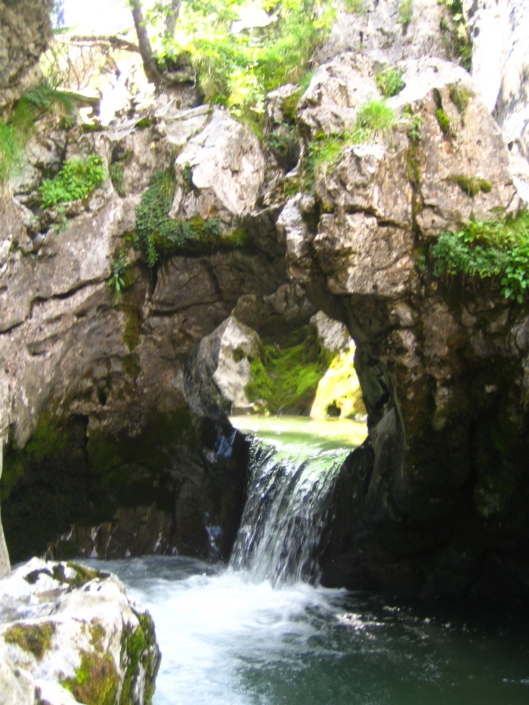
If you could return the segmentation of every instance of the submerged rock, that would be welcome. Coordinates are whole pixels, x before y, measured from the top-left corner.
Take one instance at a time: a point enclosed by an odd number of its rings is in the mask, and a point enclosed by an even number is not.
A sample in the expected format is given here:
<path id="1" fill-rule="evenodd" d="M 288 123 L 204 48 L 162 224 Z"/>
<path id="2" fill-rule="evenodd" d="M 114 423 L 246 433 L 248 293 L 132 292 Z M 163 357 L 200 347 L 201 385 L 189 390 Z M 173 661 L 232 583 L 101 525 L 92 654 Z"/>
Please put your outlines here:
<path id="1" fill-rule="evenodd" d="M 121 582 L 113 575 L 84 567 L 76 563 L 54 563 L 33 559 L 0 582 L 1 607 L 0 612 L 0 684 L 0 704 L 5 705 L 32 705 L 45 702 L 51 705 L 72 705 L 77 702 L 87 705 L 147 704 L 151 702 L 160 656 L 151 617 L 139 603 L 128 598 Z"/>

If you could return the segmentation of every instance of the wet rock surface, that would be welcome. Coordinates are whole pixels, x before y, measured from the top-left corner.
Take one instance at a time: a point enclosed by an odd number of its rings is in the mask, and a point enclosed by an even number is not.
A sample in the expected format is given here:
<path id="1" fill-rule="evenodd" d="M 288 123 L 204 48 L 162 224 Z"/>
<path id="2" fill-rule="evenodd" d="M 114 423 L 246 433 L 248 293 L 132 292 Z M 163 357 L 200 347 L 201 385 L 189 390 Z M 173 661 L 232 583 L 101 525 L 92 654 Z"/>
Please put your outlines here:
<path id="1" fill-rule="evenodd" d="M 0 614 L 0 650 L 2 654 L 0 676 L 0 700 L 2 704 L 32 705 L 43 702 L 53 705 L 66 705 L 77 702 L 128 702 L 139 705 L 150 701 L 160 660 L 152 619 L 141 604 L 127 597 L 122 583 L 112 574 L 86 568 L 78 563 L 54 563 L 34 559 L 0 582 L 1 607 Z"/>

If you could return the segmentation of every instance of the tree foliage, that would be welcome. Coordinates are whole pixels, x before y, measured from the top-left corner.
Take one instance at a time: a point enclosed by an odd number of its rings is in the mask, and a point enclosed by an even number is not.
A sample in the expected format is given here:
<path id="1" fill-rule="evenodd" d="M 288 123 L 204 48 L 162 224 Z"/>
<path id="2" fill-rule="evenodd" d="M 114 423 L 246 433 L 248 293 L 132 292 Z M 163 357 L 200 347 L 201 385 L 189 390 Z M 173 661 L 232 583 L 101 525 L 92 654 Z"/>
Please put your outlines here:
<path id="1" fill-rule="evenodd" d="M 237 115 L 256 117 L 263 113 L 265 93 L 287 82 L 298 82 L 308 69 L 314 49 L 325 37 L 335 13 L 333 4 L 320 0 L 257 0 L 251 6 L 238 0 L 182 0 L 181 4 L 166 0 L 154 5 L 145 15 L 141 32 L 149 28 L 152 51 L 158 67 L 171 68 L 184 53 L 189 57 L 196 71 L 200 88 L 206 101 L 226 105 Z M 176 31 L 167 28 L 177 16 Z M 132 6 L 140 4 L 140 0 L 130 0 Z"/>

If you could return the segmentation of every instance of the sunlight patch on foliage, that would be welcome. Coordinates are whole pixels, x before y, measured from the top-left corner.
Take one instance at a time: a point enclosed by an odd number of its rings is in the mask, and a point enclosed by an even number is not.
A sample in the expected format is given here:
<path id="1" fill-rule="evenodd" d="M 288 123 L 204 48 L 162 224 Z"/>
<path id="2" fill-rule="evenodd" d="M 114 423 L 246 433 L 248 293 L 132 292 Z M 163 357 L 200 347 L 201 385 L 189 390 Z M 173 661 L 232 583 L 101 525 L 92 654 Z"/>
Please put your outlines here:
<path id="1" fill-rule="evenodd" d="M 241 9 L 250 7 L 248 3 L 232 0 L 215 3 L 204 0 L 191 0 L 182 7 L 174 40 L 159 32 L 155 45 L 158 58 L 169 63 L 187 51 L 197 72 L 199 84 L 205 101 L 226 105 L 236 116 L 251 115 L 258 118 L 263 113 L 265 94 L 285 83 L 300 81 L 309 67 L 314 48 L 324 40 L 335 16 L 333 5 L 319 0 L 261 0 L 251 4 L 255 12 L 266 13 L 269 19 L 267 25 L 233 32 L 234 23 L 239 19 Z"/>

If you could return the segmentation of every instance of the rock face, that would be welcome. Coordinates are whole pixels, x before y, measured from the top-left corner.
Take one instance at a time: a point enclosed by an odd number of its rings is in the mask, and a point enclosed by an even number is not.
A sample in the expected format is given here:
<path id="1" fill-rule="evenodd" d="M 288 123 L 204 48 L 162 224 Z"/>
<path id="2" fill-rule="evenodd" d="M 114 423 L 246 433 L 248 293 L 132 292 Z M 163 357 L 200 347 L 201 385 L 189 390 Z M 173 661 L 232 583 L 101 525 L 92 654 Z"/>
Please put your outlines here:
<path id="1" fill-rule="evenodd" d="M 34 68 L 51 38 L 51 26 L 49 15 L 52 4 L 51 0 L 1 0 L 0 5 L 0 102 L 5 103 L 13 94 L 10 90 L 20 91 L 28 77 L 27 74 Z"/>
<path id="2" fill-rule="evenodd" d="M 297 86 L 280 87 L 266 101 L 267 129 L 278 139 L 268 146 L 225 111 L 186 103 L 181 110 L 168 96 L 160 96 L 148 120 L 118 120 L 107 130 L 60 129 L 53 117 L 45 116 L 28 145 L 28 164 L 0 205 L 0 436 L 7 441 L 2 485 L 3 515 L 9 548 L 17 559 L 54 541 L 55 556 L 62 550 L 109 555 L 147 550 L 226 558 L 231 550 L 244 499 L 248 449 L 244 438 L 231 429 L 221 405 L 227 401 L 244 408 L 245 364 L 254 343 L 249 327 L 261 336 L 284 335 L 305 324 L 318 309 L 345 325 L 356 344 L 356 365 L 368 414 L 370 437 L 346 462 L 337 485 L 335 521 L 328 531 L 322 563 L 325 584 L 425 594 L 528 596 L 526 471 L 529 385 L 526 305 L 504 300 L 497 284 L 436 280 L 428 266 L 429 252 L 442 231 L 458 231 L 471 221 L 517 214 L 523 204 L 526 166 L 525 5 L 517 0 L 464 4 L 474 40 L 474 56 L 462 18 L 434 0 L 415 0 L 405 16 L 406 3 L 368 0 L 361 15 L 341 12 L 307 91 L 294 111 Z M 38 188 L 44 175 L 55 174 L 65 158 L 97 154 L 111 176 L 89 197 L 66 205 L 66 229 L 57 209 L 42 209 Z M 383 97 L 375 76 L 384 68 L 398 69 L 405 87 L 386 102 L 397 120 L 390 130 L 371 129 L 370 138 L 358 145 L 349 138 L 363 104 Z M 175 187 L 164 200 L 165 213 L 151 212 L 152 238 L 139 253 L 135 212 L 161 172 Z M 490 86 L 484 45 L 497 13 L 501 29 Z M 344 147 L 328 165 L 311 163 L 314 147 L 335 140 Z M 122 265 L 123 289 L 118 297 L 109 285 Z M 475 81 L 464 68 L 472 57 Z M 161 237 L 166 225 L 173 240 Z"/>
<path id="3" fill-rule="evenodd" d="M 9 573 L 10 569 L 9 557 L 5 540 L 3 528 L 0 515 L 0 579 L 4 577 Z M 3 441 L 4 440 L 0 439 L 0 479 L 1 479 L 3 467 Z"/>
<path id="4" fill-rule="evenodd" d="M 324 584 L 434 595 L 515 595 L 527 599 L 528 564 L 523 552 L 529 529 L 524 510 L 528 497 L 524 479 L 527 452 L 526 355 L 518 332 L 525 328 L 526 308 L 503 300 L 497 288 L 482 284 L 477 293 L 459 284 L 445 285 L 416 264 L 441 231 L 455 231 L 471 219 L 489 220 L 497 210 L 515 214 L 522 204 L 509 171 L 509 153 L 499 129 L 464 71 L 441 60 L 402 62 L 405 89 L 389 103 L 395 107 L 410 105 L 409 113 L 419 117 L 420 134 L 401 129 L 372 144 L 346 147 L 336 165 L 316 177 L 316 194 L 322 212 L 315 230 L 297 228 L 300 218 L 283 218 L 291 274 L 303 281 L 310 296 L 332 316 L 345 321 L 357 345 L 356 364 L 369 416 L 370 436 L 344 466 L 336 490 L 337 512 L 322 563 Z M 285 210 L 298 208 L 299 198 L 286 206 Z"/>
<path id="5" fill-rule="evenodd" d="M 141 605 L 128 599 L 121 581 L 111 574 L 89 569 L 74 563 L 51 563 L 34 559 L 15 571 L 11 577 L 0 581 L 1 608 L 0 613 L 0 652 L 2 656 L 0 669 L 0 702 L 4 705 L 32 705 L 43 702 L 53 705 L 72 705 L 77 702 L 104 702 L 110 705 L 124 702 L 139 705 L 150 702 L 160 661 L 152 619 Z"/>
<path id="6" fill-rule="evenodd" d="M 173 204 L 171 216 L 188 219 L 198 216 L 205 218 L 216 216 L 228 224 L 232 224 L 235 218 L 244 214 L 252 208 L 264 176 L 264 160 L 257 138 L 249 128 L 231 118 L 227 112 L 215 109 L 208 125 L 199 134 L 192 138 L 177 158 L 175 164 L 179 181 Z"/>
<path id="7" fill-rule="evenodd" d="M 159 511 L 169 513 L 170 537 L 162 544 L 169 553 L 176 551 L 207 557 L 227 558 L 237 529 L 244 494 L 246 445 L 221 412 L 208 419 L 208 410 L 188 402 L 186 360 L 195 346 L 230 316 L 240 297 L 251 296 L 255 308 L 287 281 L 280 245 L 273 255 L 253 244 L 251 232 L 241 246 L 207 246 L 201 254 L 175 255 L 149 271 L 140 256 L 124 239 L 135 227 L 134 211 L 153 173 L 173 168 L 175 157 L 171 141 L 166 138 L 167 115 L 151 127 L 80 134 L 77 127 L 67 134 L 46 123 L 48 140 L 44 149 L 38 135 L 31 139 L 28 149 L 30 163 L 16 184 L 16 199 L 3 199 L 0 337 L 1 372 L 0 437 L 9 438 L 3 481 L 8 493 L 22 471 L 24 475 L 4 505 L 4 524 L 14 560 L 46 547 L 38 536 L 54 539 L 77 520 L 91 527 L 112 519 L 117 511 L 157 503 Z M 122 174 L 121 197 L 108 179 L 92 198 L 68 205 L 66 228 L 50 222 L 50 213 L 41 211 L 36 176 L 44 169 L 56 170 L 62 159 L 98 153 L 105 165 L 118 164 Z M 262 177 L 262 154 L 255 138 L 225 114 L 210 117 L 215 130 L 227 130 L 230 154 L 240 154 L 224 175 L 225 140 L 203 148 L 194 159 L 192 170 L 208 169 L 215 187 L 228 177 L 227 194 L 239 178 L 254 179 L 253 197 Z M 125 252 L 127 286 L 122 296 L 116 297 L 107 283 L 118 251 Z M 46 510 L 37 500 L 31 510 L 25 505 L 47 474 L 58 498 Z M 227 220 L 242 217 L 252 201 L 238 201 L 231 212 L 227 204 Z M 25 526 L 34 537 L 21 545 L 21 527 Z M 154 523 L 149 545 L 157 543 L 158 523 Z M 216 527 L 214 546 L 207 527 Z M 52 475 L 61 465 L 63 481 Z M 214 190 L 204 187 L 204 198 L 209 199 Z M 36 511 L 36 522 L 22 518 Z M 207 137 L 199 135 L 199 144 L 207 144 Z M 57 442 L 49 445 L 50 429 Z M 212 132 L 209 121 L 203 134 Z M 42 522 L 51 528 L 42 533 Z"/>
<path id="8" fill-rule="evenodd" d="M 526 38 L 529 28 L 529 10 L 526 3 L 519 0 L 504 0 L 499 3 L 484 1 L 477 4 L 465 1 L 463 5 L 473 39 L 472 64 L 472 75 L 484 99 L 486 107 L 492 112 L 503 132 L 510 152 L 511 166 L 517 186 L 525 200 L 529 201 L 529 169 L 527 163 L 529 156 L 529 109 L 527 101 L 526 68 L 529 59 Z"/>

